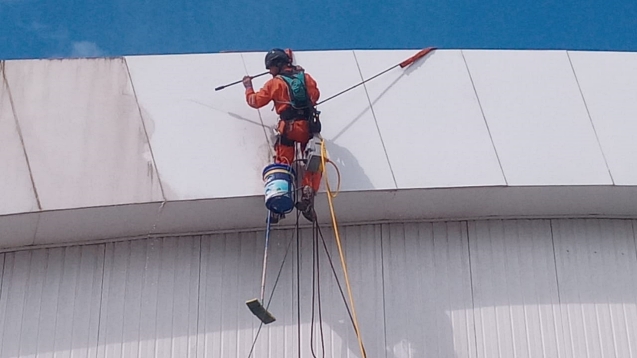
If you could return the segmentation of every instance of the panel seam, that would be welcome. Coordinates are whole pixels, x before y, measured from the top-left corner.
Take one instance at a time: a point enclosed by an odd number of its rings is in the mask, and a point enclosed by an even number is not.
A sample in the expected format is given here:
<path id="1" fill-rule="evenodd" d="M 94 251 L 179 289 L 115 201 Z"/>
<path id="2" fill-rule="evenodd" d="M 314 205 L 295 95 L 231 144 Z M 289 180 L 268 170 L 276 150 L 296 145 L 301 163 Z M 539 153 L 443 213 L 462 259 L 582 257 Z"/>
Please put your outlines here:
<path id="1" fill-rule="evenodd" d="M 35 184 L 34 177 L 31 165 L 27 151 L 23 135 L 19 121 L 16 109 L 11 91 L 8 80 L 6 76 L 6 70 L 5 63 L 3 60 L 1 68 L 3 80 L 5 85 L 10 103 L 16 129 L 21 143 L 27 166 L 29 173 L 30 179 L 38 208 L 41 212 L 42 207 L 38 192 Z"/>
<path id="2" fill-rule="evenodd" d="M 365 91 L 368 101 L 370 110 L 374 119 L 375 124 L 383 149 L 394 183 L 396 188 L 398 188 L 396 177 L 389 157 L 383 137 L 378 124 L 377 117 L 375 113 L 371 99 L 367 88 L 366 83 L 363 83 L 363 87 Z M 356 56 L 356 52 L 352 51 L 359 73 L 362 80 L 363 80 L 363 74 Z"/>
<path id="3" fill-rule="evenodd" d="M 114 245 L 113 249 L 114 255 L 117 249 L 116 246 L 124 246 L 125 250 L 127 251 L 127 255 L 125 263 L 122 263 L 120 268 L 125 270 L 123 281 L 123 292 L 122 313 L 123 317 L 122 320 L 121 341 L 121 345 L 119 349 L 121 353 L 121 357 L 126 356 L 125 351 L 125 336 L 126 330 L 125 326 L 127 318 L 126 314 L 127 300 L 129 292 L 129 288 L 128 284 L 130 280 L 130 276 L 132 256 L 133 244 L 131 241 L 129 241 L 121 245 Z"/>
<path id="4" fill-rule="evenodd" d="M 199 345 L 200 331 L 199 333 L 200 326 L 201 304 L 200 306 L 201 300 L 201 282 L 203 263 L 202 259 L 203 259 L 202 251 L 203 251 L 202 245 L 203 243 L 203 234 L 199 238 L 199 260 L 197 292 L 196 327 L 195 352 L 195 357 L 199 357 Z M 205 336 L 202 343 L 205 344 Z M 205 334 L 205 328 L 204 330 L 204 336 Z M 204 349 L 205 352 L 205 346 Z"/>
<path id="5" fill-rule="evenodd" d="M 270 154 L 270 158 L 275 156 L 274 149 L 274 143 L 271 143 L 267 131 L 270 127 L 267 127 L 264 123 L 263 118 L 261 114 L 261 110 L 260 109 L 256 109 L 263 131 L 266 142 L 269 143 L 268 148 Z M 242 53 L 240 53 L 241 58 L 246 75 L 249 75 L 246 63 Z"/>
<path id="6" fill-rule="evenodd" d="M 564 330 L 564 324 L 562 314 L 562 302 L 560 290 L 559 277 L 557 265 L 557 261 L 555 243 L 555 237 L 554 233 L 553 220 L 549 220 L 549 225 L 551 236 L 552 247 L 554 263 L 555 276 L 557 293 L 558 303 L 558 309 L 560 316 L 560 326 L 562 333 L 562 337 L 566 337 Z M 556 337 L 558 356 L 559 356 L 560 349 L 559 340 L 559 336 L 556 331 Z"/>
<path id="7" fill-rule="evenodd" d="M 573 74 L 583 103 L 594 134 L 600 151 L 610 177 L 612 185 L 616 185 L 605 154 L 600 141 L 598 134 L 591 116 L 590 111 L 585 98 L 578 78 L 573 65 L 572 61 L 570 57 L 569 51 L 565 51 Z"/>
<path id="8" fill-rule="evenodd" d="M 102 312 L 104 293 L 105 280 L 106 262 L 106 258 L 109 244 L 104 244 L 103 247 L 102 275 L 101 282 L 100 298 L 98 310 L 97 331 L 97 339 L 95 353 L 95 358 L 99 357 L 100 336 L 102 330 L 101 326 Z M 110 245 L 111 246 L 115 247 L 114 245 Z"/>
<path id="9" fill-rule="evenodd" d="M 141 342 L 142 338 L 141 330 L 142 332 L 142 327 L 143 313 L 142 315 L 145 289 L 147 288 L 146 282 L 147 278 L 148 270 L 147 271 L 149 256 L 148 247 L 153 244 L 148 239 L 143 241 L 144 247 L 144 268 L 141 275 L 140 294 L 140 301 L 138 307 L 139 311 L 137 317 L 139 321 L 137 325 L 137 330 L 138 338 Z M 137 351 L 138 357 L 142 356 L 142 344 L 138 344 Z M 130 245 L 131 253 L 133 249 L 133 245 Z"/>
<path id="10" fill-rule="evenodd" d="M 635 223 L 637 220 L 631 220 L 631 224 L 633 233 L 633 239 L 635 246 L 635 257 L 637 260 L 637 230 L 635 226 Z"/>
<path id="11" fill-rule="evenodd" d="M 478 354 L 478 347 L 476 315 L 475 300 L 474 286 L 473 277 L 473 271 L 471 259 L 471 246 L 470 242 L 471 238 L 469 232 L 469 228 L 468 221 L 464 221 L 467 239 L 467 249 L 469 268 L 469 276 L 470 282 L 472 307 L 473 321 L 474 345 L 474 351 L 477 358 Z"/>
<path id="12" fill-rule="evenodd" d="M 635 224 L 637 220 L 631 220 L 631 225 L 633 237 L 633 241 L 635 249 L 635 257 L 637 260 L 637 234 Z M 629 341 L 629 345 L 628 350 L 629 348 L 629 354 L 633 353 L 632 352 L 632 348 L 630 344 L 630 339 Z M 6 257 L 5 260 L 6 262 Z"/>
<path id="13" fill-rule="evenodd" d="M 505 181 L 505 185 L 509 185 L 504 171 L 503 166 L 496 147 L 493 138 L 490 128 L 486 119 L 486 116 L 477 91 L 474 81 L 467 62 L 463 50 L 460 50 L 466 70 L 470 80 L 478 105 L 490 139 L 497 160 L 504 180 Z"/>
<path id="14" fill-rule="evenodd" d="M 384 247 L 383 243 L 384 239 L 383 234 L 383 227 L 387 227 L 388 232 L 389 230 L 389 225 L 384 224 L 380 224 L 380 243 L 381 265 L 381 276 L 382 296 L 383 318 L 383 325 L 384 345 L 386 348 L 388 339 L 387 336 L 387 320 L 386 297 L 385 274 L 385 268 Z M 385 358 L 387 358 L 387 350 L 385 350 Z"/>
<path id="15" fill-rule="evenodd" d="M 0 303 L 3 302 L 3 295 L 4 291 L 3 288 L 5 283 L 4 278 L 5 269 L 7 260 L 7 254 L 3 252 L 2 257 L 3 258 L 2 265 L 0 275 Z M 2 354 L 2 348 L 4 332 L 4 325 L 3 325 L 1 326 L 0 327 L 0 354 Z M 15 259 L 15 252 L 13 255 Z M 7 302 L 8 302 L 8 297 L 6 298 Z M 6 307 L 5 309 L 5 316 L 6 314 Z M 9 305 L 7 303 L 5 307 Z M 0 308 L 2 308 L 1 304 Z M 37 341 L 36 339 L 36 343 L 37 345 Z"/>
<path id="16" fill-rule="evenodd" d="M 132 78 L 126 57 L 122 57 L 123 61 L 126 68 L 129 84 L 130 82 L 133 94 L 140 118 L 141 123 L 148 146 L 154 168 L 155 173 L 157 177 L 158 182 L 164 203 L 167 201 L 162 182 L 159 170 L 152 147 L 152 144 L 150 140 L 139 101 L 134 82 Z M 152 189 L 151 191 L 151 197 L 152 195 Z M 152 188 L 152 181 L 151 186 Z"/>
<path id="17" fill-rule="evenodd" d="M 4 275 L 6 263 L 6 253 L 2 253 L 2 255 L 1 255 L 3 260 L 2 262 L 2 266 L 0 269 L 0 302 L 2 301 L 3 295 L 2 297 L 3 292 L 4 280 Z M 2 341 L 3 340 L 0 340 L 0 344 Z"/>

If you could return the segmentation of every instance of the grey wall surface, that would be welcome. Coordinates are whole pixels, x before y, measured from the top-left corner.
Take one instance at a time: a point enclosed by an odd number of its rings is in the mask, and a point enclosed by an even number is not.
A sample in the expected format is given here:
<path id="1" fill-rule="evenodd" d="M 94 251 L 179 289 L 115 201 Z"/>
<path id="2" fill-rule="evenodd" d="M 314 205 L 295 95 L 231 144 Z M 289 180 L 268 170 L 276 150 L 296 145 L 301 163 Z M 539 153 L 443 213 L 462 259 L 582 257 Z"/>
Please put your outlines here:
<path id="1" fill-rule="evenodd" d="M 427 357 L 634 357 L 637 339 L 637 256 L 634 220 L 511 220 L 397 223 L 343 227 L 341 234 L 362 335 L 368 357 L 406 358 Z M 198 236 L 154 238 L 103 244 L 0 253 L 0 357 L 247 357 L 260 323 L 249 311 L 243 302 L 259 295 L 263 242 L 262 231 Z M 300 230 L 298 260 L 294 230 L 277 230 L 272 233 L 266 301 L 281 270 L 270 308 L 278 321 L 262 328 L 252 357 L 298 357 L 298 335 L 300 331 L 302 357 L 311 357 L 310 338 L 312 333 L 315 353 L 322 357 L 321 327 L 326 357 L 360 357 L 357 341 L 325 253 L 320 250 L 319 265 L 322 318 L 312 316 L 313 236 L 311 230 Z M 322 230 L 340 282 L 344 282 L 332 233 L 325 226 Z M 300 270 L 300 280 L 295 279 L 297 266 Z M 296 319 L 300 304 L 300 326 Z"/>

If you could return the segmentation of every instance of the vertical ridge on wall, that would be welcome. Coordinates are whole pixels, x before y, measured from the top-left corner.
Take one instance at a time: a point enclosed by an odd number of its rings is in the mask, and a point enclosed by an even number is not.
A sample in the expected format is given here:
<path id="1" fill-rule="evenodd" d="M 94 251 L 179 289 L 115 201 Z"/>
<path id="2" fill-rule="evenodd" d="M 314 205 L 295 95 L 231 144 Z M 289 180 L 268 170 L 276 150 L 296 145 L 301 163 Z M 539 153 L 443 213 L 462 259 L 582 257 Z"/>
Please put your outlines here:
<path id="1" fill-rule="evenodd" d="M 152 239 L 107 244 L 103 298 L 103 303 L 101 308 L 100 339 L 98 346 L 98 357 L 162 356 L 187 357 L 195 357 L 197 309 L 199 278 L 199 239 L 192 237 Z"/>
<path id="2" fill-rule="evenodd" d="M 468 239 L 465 227 L 460 221 L 447 223 L 399 223 L 386 225 L 383 237 L 384 272 L 387 330 L 387 348 L 388 357 L 417 357 L 440 356 L 476 357 L 474 337 L 468 257 Z"/>
<path id="3" fill-rule="evenodd" d="M 63 352 L 70 356 L 93 356 L 97 342 L 99 303 L 103 245 L 93 245 L 19 252 L 5 254 L 5 268 L 2 280 L 2 296 L 0 302 L 0 357 L 33 356 L 46 353 Z"/>
<path id="4" fill-rule="evenodd" d="M 474 297 L 476 309 L 476 327 L 478 334 L 478 357 L 551 357 L 560 355 L 561 332 L 556 329 L 559 322 L 559 309 L 556 313 L 554 309 L 558 304 L 557 283 L 555 279 L 550 226 L 547 220 L 505 220 L 469 222 L 469 230 Z"/>
<path id="5" fill-rule="evenodd" d="M 382 225 L 358 225 L 342 227 L 341 238 L 356 310 L 360 332 L 368 357 L 378 357 L 382 355 L 386 347 L 384 320 L 385 314 L 383 310 L 384 300 L 381 252 Z M 334 296 L 328 297 L 328 302 L 333 302 L 334 308 L 329 308 L 328 312 L 333 311 L 340 320 L 328 321 L 333 332 L 332 339 L 337 335 L 343 342 L 343 349 L 347 347 L 347 354 L 343 357 L 360 357 L 358 342 L 353 328 L 347 317 L 340 298 L 334 290 Z M 331 255 L 337 266 L 339 260 L 332 234 L 325 238 L 331 242 L 332 251 Z M 345 291 L 345 282 L 342 270 L 338 269 L 339 279 Z M 327 271 L 322 277 L 327 282 Z M 345 321 L 340 325 L 334 324 L 341 320 Z"/>
<path id="6" fill-rule="evenodd" d="M 626 357 L 635 355 L 637 336 L 637 263 L 635 241 L 631 220 L 553 220 L 558 275 L 560 284 L 561 307 L 563 312 L 561 322 L 566 340 L 566 351 L 568 356 Z"/>
<path id="7" fill-rule="evenodd" d="M 593 357 L 632 357 L 637 353 L 637 220 L 562 219 L 558 220 L 497 220 L 458 222 L 417 222 L 343 226 L 342 240 L 363 339 L 369 357 L 405 358 L 428 357 L 488 358 Z M 208 235 L 141 239 L 112 243 L 0 253 L 0 357 L 197 357 L 247 357 L 261 322 L 246 308 L 245 301 L 259 296 L 265 232 L 255 231 Z M 262 328 L 252 358 L 296 357 L 299 343 L 303 357 L 311 357 L 310 340 L 317 356 L 322 356 L 321 327 L 324 333 L 326 356 L 360 358 L 357 340 L 322 247 L 320 273 L 321 282 L 322 320 L 311 317 L 312 289 L 312 230 L 300 229 L 300 284 L 297 288 L 295 229 L 274 229 L 271 235 L 265 294 L 267 305 L 280 267 L 283 271 L 269 309 L 278 320 Z M 341 285 L 345 284 L 333 235 L 326 226 L 322 230 Z M 297 337 L 297 307 L 301 307 L 301 341 Z M 292 245 L 284 263 L 288 242 Z"/>
<path id="8" fill-rule="evenodd" d="M 200 338 L 197 351 L 198 357 L 220 357 L 225 356 L 232 357 L 247 356 L 254 336 L 256 319 L 245 306 L 244 302 L 252 298 L 259 297 L 259 283 L 260 277 L 257 272 L 258 263 L 258 234 L 254 233 L 234 233 L 211 235 L 202 237 L 201 288 L 199 294 L 200 305 L 198 330 Z M 263 341 L 266 332 L 261 332 Z"/>
<path id="9" fill-rule="evenodd" d="M 8 280 L 5 280 L 5 253 L 0 254 L 1 272 L 0 277 L 0 356 L 2 356 L 2 349 L 4 338 L 4 328 L 6 319 L 7 305 L 7 301 L 5 296 L 7 295 L 7 288 L 4 286 L 8 284 Z"/>

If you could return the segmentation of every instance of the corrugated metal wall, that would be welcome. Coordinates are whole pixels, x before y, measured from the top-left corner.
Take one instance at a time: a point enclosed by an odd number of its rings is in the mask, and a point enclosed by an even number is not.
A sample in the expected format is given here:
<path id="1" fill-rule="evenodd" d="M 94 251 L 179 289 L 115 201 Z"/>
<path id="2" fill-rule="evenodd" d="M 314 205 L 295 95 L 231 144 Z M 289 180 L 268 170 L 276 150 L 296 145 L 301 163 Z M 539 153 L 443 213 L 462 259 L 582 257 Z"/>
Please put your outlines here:
<path id="1" fill-rule="evenodd" d="M 369 357 L 409 358 L 424 357 L 637 357 L 637 252 L 635 242 L 635 220 L 563 220 L 524 220 L 381 224 L 343 227 L 342 234 L 362 334 Z M 260 324 L 243 303 L 259 295 L 263 233 L 252 232 L 141 240 L 104 244 L 0 253 L 2 281 L 0 287 L 0 357 L 247 357 Z M 299 357 L 297 334 L 301 333 L 301 357 L 312 357 L 311 338 L 315 355 L 330 357 L 360 357 L 357 342 L 328 262 L 323 252 L 319 258 L 322 327 L 316 312 L 312 321 L 312 231 L 301 230 L 298 262 L 294 230 L 273 231 L 266 297 L 271 293 L 289 241 L 291 245 L 270 309 L 278 320 L 262 329 L 252 357 Z M 331 232 L 323 228 L 341 283 L 343 278 Z M 300 302 L 301 326 L 296 322 Z M 296 277 L 297 266 L 301 270 L 299 286 Z"/>

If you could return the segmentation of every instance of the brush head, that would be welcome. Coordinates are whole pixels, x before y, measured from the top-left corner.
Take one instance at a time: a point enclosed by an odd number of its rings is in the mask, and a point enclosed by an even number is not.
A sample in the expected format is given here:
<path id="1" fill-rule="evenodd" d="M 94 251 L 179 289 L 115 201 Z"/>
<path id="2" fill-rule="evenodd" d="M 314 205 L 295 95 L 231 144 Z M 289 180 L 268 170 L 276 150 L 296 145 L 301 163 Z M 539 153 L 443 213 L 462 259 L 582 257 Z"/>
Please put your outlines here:
<path id="1" fill-rule="evenodd" d="M 268 324 L 273 322 L 276 320 L 274 316 L 266 310 L 264 306 L 259 302 L 257 298 L 245 302 L 252 313 L 264 323 L 264 324 Z"/>

